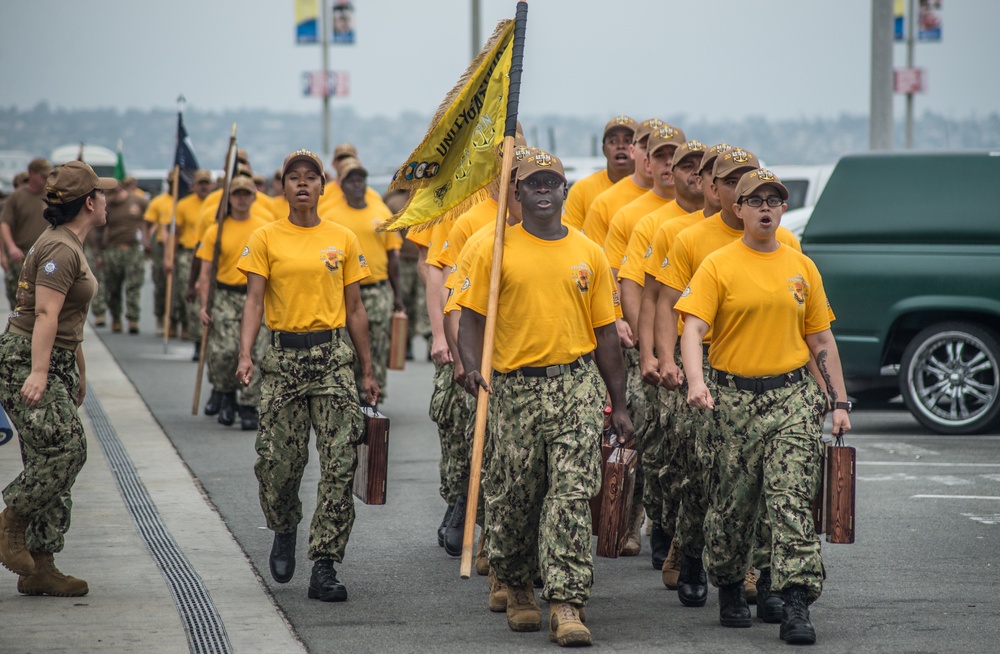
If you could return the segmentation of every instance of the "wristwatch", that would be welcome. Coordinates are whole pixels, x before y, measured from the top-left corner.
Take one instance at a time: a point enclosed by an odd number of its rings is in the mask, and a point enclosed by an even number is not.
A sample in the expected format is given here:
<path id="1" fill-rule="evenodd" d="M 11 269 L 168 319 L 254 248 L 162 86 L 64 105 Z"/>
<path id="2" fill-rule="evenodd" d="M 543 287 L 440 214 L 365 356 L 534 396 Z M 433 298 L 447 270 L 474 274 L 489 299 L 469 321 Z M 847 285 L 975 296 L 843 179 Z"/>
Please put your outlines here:
<path id="1" fill-rule="evenodd" d="M 849 400 L 845 402 L 836 402 L 834 405 L 834 410 L 841 409 L 851 413 L 853 405 Z"/>

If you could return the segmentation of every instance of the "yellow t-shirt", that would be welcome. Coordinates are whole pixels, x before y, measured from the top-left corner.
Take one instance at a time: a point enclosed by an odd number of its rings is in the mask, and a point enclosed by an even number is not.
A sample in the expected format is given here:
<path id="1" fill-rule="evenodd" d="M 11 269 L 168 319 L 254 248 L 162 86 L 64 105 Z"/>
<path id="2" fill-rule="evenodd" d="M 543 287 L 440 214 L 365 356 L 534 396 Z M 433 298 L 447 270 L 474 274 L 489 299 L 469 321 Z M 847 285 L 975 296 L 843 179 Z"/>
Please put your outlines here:
<path id="1" fill-rule="evenodd" d="M 706 219 L 701 221 L 677 234 L 666 258 L 666 265 L 661 267 L 655 274 L 657 281 L 679 291 L 683 291 L 704 259 L 713 252 L 741 238 L 743 234 L 742 230 L 733 229 L 723 222 L 720 212 Z M 776 233 L 776 238 L 779 242 L 801 252 L 801 247 L 796 237 L 785 228 L 779 227 Z"/>
<path id="2" fill-rule="evenodd" d="M 635 200 L 621 208 L 611 220 L 604 244 L 604 251 L 613 269 L 620 268 L 628 247 L 634 228 L 641 219 L 661 208 L 665 205 L 674 201 L 662 198 L 652 191 L 648 191 Z"/>
<path id="3" fill-rule="evenodd" d="M 319 225 L 308 228 L 297 226 L 286 219 L 265 225 L 252 233 L 236 267 L 243 273 L 257 273 L 267 280 L 264 301 L 264 314 L 267 327 L 275 331 L 306 332 L 341 328 L 346 324 L 345 287 L 369 276 L 370 272 L 356 236 L 350 230 L 329 221 L 320 221 Z"/>
<path id="4" fill-rule="evenodd" d="M 317 210 L 321 216 L 328 211 L 346 203 L 345 197 L 341 188 L 337 182 L 328 181 L 325 185 L 323 194 L 319 198 Z M 378 192 L 369 186 L 366 188 L 365 199 L 366 203 L 370 206 L 381 206 L 386 208 Z"/>
<path id="5" fill-rule="evenodd" d="M 200 218 L 204 200 L 198 197 L 194 192 L 177 201 L 176 210 L 176 241 L 179 246 L 186 249 L 194 249 L 198 244 L 202 231 L 200 227 Z"/>
<path id="6" fill-rule="evenodd" d="M 456 285 L 467 277 L 471 255 L 478 250 L 479 244 L 482 240 L 488 238 L 491 248 L 494 242 L 492 238 L 495 232 L 495 225 L 485 225 L 470 236 L 462 247 L 455 264 L 448 269 L 448 274 L 444 282 L 444 286 L 449 292 L 448 299 L 444 308 L 444 314 L 446 315 L 455 310 L 460 310 L 457 300 L 459 295 L 455 292 Z"/>
<path id="7" fill-rule="evenodd" d="M 433 226 L 422 228 L 412 227 L 408 230 L 405 238 L 420 247 L 428 247 L 431 240 L 433 230 Z"/>
<path id="8" fill-rule="evenodd" d="M 217 223 L 217 215 L 222 193 L 222 189 L 216 189 L 207 196 L 201 207 L 200 216 L 199 239 L 210 226 Z M 259 218 L 267 222 L 271 222 L 279 218 L 272 212 L 269 201 L 260 202 L 267 195 L 258 192 L 250 210 L 251 216 Z M 280 218 L 287 218 L 288 212 L 286 211 Z"/>
<path id="9" fill-rule="evenodd" d="M 229 285 L 238 286 L 246 283 L 246 276 L 236 268 L 250 236 L 255 230 L 268 224 L 268 221 L 252 216 L 245 220 L 241 221 L 234 220 L 231 216 L 227 216 L 223 225 L 223 233 L 218 265 L 215 276 L 218 282 Z M 218 224 L 212 224 L 203 234 L 201 243 L 195 255 L 203 261 L 212 262 L 218 230 Z"/>
<path id="10" fill-rule="evenodd" d="M 814 263 L 801 253 L 781 243 L 775 252 L 763 253 L 753 250 L 738 240 L 707 256 L 676 304 L 678 313 L 699 317 L 711 326 L 714 336 L 708 356 L 712 368 L 747 377 L 761 377 L 782 374 L 806 365 L 811 355 L 804 336 L 829 329 L 834 316 L 825 293 L 821 277 Z"/>
<path id="11" fill-rule="evenodd" d="M 454 266 L 460 253 L 470 236 L 484 226 L 491 224 L 495 226 L 498 209 L 498 201 L 488 198 L 458 217 L 441 248 L 431 263 L 445 270 Z"/>
<path id="12" fill-rule="evenodd" d="M 153 198 L 149 203 L 144 214 L 144 220 L 156 225 L 169 225 L 173 204 L 172 194 L 168 193 L 163 193 Z M 162 243 L 162 239 L 159 234 L 159 230 L 157 230 L 157 241 Z"/>
<path id="13" fill-rule="evenodd" d="M 587 211 L 582 230 L 590 239 L 602 247 L 606 239 L 610 221 L 619 209 L 649 191 L 640 187 L 633 181 L 631 176 L 626 176 L 598 195 L 591 204 Z"/>
<path id="14" fill-rule="evenodd" d="M 290 216 L 290 206 L 286 198 L 282 195 L 278 196 L 271 196 L 271 210 L 274 221 L 286 219 Z"/>
<path id="15" fill-rule="evenodd" d="M 428 240 L 428 251 L 426 257 L 427 263 L 441 269 L 442 267 L 438 262 L 438 257 L 442 248 L 447 241 L 450 232 L 454 225 L 457 218 L 450 219 L 436 223 L 430 230 L 431 234 Z"/>
<path id="16" fill-rule="evenodd" d="M 345 203 L 332 208 L 321 217 L 328 221 L 339 224 L 351 230 L 358 238 L 362 253 L 367 261 L 371 274 L 362 285 L 370 285 L 388 279 L 388 252 L 401 249 L 402 239 L 398 232 L 379 232 L 375 230 L 391 215 L 386 207 L 370 204 L 363 209 L 354 209 Z"/>
<path id="17" fill-rule="evenodd" d="M 501 273 L 493 368 L 500 372 L 509 372 L 525 366 L 544 366 L 569 363 L 596 348 L 594 329 L 615 322 L 618 299 L 607 261 L 599 247 L 577 232 L 569 229 L 566 237 L 552 242 L 539 239 L 526 232 L 522 224 L 506 229 Z M 483 315 L 487 312 L 493 245 L 492 237 L 481 240 L 470 262 L 469 273 L 462 284 L 458 304 Z"/>
<path id="18" fill-rule="evenodd" d="M 582 230 L 587 211 L 593 201 L 599 194 L 613 186 L 606 170 L 601 170 L 575 182 L 570 188 L 563 209 L 562 223 L 568 227 L 577 230 Z"/>
<path id="19" fill-rule="evenodd" d="M 633 231 L 619 270 L 618 280 L 628 279 L 644 287 L 645 279 L 644 262 L 652 256 L 652 238 L 661 225 L 687 215 L 686 211 L 674 200 L 667 203 L 658 210 L 642 218 L 636 225 Z"/>
<path id="20" fill-rule="evenodd" d="M 683 230 L 696 224 L 705 218 L 703 209 L 691 214 L 687 214 L 665 222 L 660 225 L 653 237 L 651 255 L 643 261 L 643 271 L 655 278 L 663 268 L 667 266 L 669 261 L 668 254 L 676 236 Z"/>

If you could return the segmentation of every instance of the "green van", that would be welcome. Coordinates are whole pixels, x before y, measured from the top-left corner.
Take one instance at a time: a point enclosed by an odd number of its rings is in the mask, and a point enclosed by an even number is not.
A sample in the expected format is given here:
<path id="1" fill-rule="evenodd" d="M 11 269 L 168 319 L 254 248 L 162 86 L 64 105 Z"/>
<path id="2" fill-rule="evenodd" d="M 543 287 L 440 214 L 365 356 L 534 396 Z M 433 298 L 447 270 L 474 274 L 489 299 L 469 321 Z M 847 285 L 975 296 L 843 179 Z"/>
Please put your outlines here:
<path id="1" fill-rule="evenodd" d="M 817 264 L 837 320 L 833 324 L 850 396 L 859 400 L 886 400 L 900 392 L 907 407 L 925 427 L 944 434 L 966 434 L 994 430 L 1000 423 L 1000 152 L 876 153 L 846 156 L 838 162 L 802 234 L 802 248 Z"/>

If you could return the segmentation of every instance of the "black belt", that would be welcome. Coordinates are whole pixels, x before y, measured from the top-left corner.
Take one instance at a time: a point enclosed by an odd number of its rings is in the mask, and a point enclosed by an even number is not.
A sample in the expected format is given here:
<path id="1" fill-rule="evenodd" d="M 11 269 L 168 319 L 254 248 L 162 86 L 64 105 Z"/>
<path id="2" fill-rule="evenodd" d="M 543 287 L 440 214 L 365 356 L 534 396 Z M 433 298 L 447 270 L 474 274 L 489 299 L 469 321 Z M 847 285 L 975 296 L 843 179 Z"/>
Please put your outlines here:
<path id="1" fill-rule="evenodd" d="M 554 377 L 574 371 L 593 360 L 592 355 L 587 354 L 570 363 L 541 367 L 534 367 L 526 366 L 512 371 L 508 373 L 500 373 L 498 374 L 513 375 L 519 373 L 526 377 L 540 377 L 549 378 Z"/>
<path id="2" fill-rule="evenodd" d="M 279 348 L 302 349 L 324 344 L 331 342 L 335 337 L 339 340 L 341 336 L 339 328 L 336 330 L 326 330 L 311 332 L 300 333 L 288 332 L 273 332 L 271 340 L 273 347 Z"/>
<path id="3" fill-rule="evenodd" d="M 247 292 L 247 285 L 230 285 L 226 284 L 216 281 L 217 289 L 224 290 L 245 295 Z"/>
<path id="4" fill-rule="evenodd" d="M 702 343 L 702 347 L 703 353 L 704 356 L 708 356 L 710 345 L 709 343 Z"/>
<path id="5" fill-rule="evenodd" d="M 750 378 L 737 376 L 720 370 L 713 370 L 712 373 L 717 383 L 721 386 L 735 387 L 739 390 L 753 392 L 758 394 L 784 387 L 800 382 L 807 373 L 806 368 L 802 368 L 780 375 L 765 377 L 756 377 Z"/>
<path id="6" fill-rule="evenodd" d="M 382 285 L 388 284 L 388 279 L 384 279 L 379 281 L 368 284 L 362 284 L 361 287 L 364 288 L 373 288 L 378 287 Z"/>

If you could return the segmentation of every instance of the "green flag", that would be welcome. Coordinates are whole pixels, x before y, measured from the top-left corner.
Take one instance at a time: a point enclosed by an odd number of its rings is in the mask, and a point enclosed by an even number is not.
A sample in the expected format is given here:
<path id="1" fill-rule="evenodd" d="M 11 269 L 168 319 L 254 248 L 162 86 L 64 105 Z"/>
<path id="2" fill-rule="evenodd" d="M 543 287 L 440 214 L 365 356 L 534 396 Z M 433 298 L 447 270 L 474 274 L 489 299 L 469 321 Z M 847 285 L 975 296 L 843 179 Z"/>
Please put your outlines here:
<path id="1" fill-rule="evenodd" d="M 118 141 L 117 148 L 117 159 L 113 173 L 113 177 L 120 182 L 123 181 L 126 175 L 123 157 L 122 145 L 122 141 Z"/>

